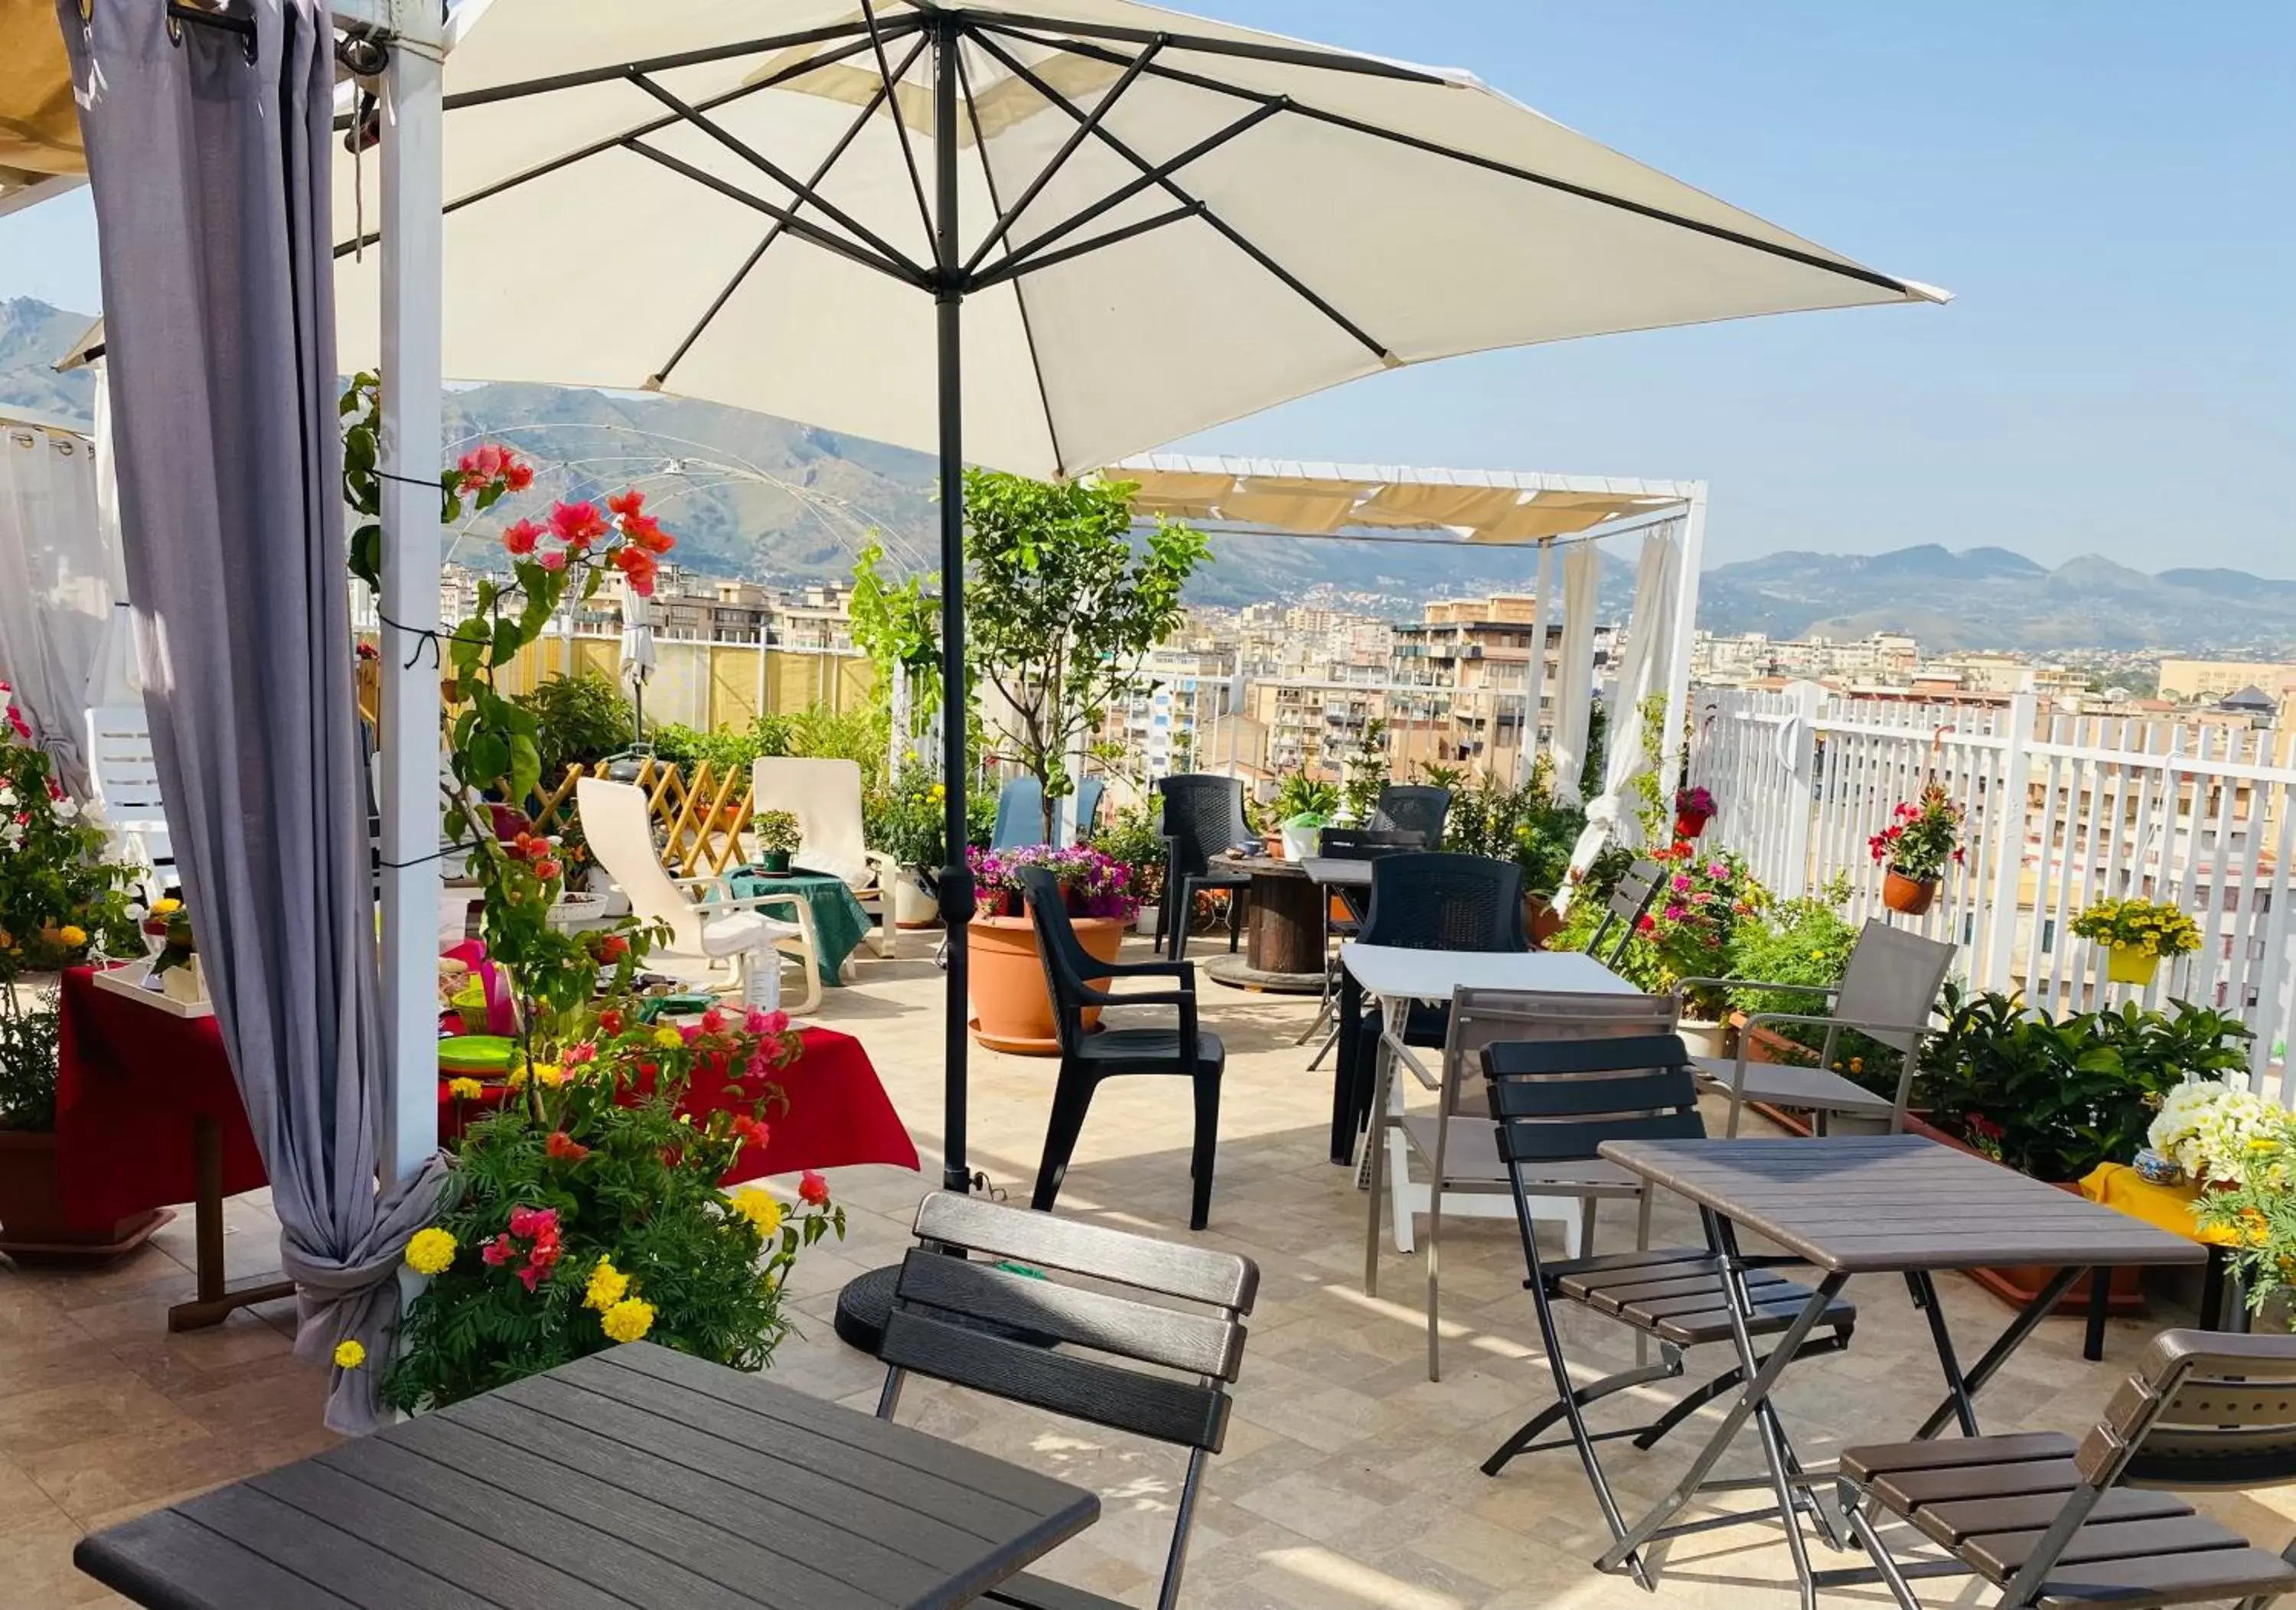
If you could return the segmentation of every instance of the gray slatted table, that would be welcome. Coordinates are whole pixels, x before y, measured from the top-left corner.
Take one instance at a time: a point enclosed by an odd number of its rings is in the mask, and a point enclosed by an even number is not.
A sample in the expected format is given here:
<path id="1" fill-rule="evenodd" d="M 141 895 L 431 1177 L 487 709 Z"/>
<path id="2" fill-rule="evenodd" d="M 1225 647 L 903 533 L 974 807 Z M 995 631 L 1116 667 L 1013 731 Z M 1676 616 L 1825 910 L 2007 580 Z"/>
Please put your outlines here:
<path id="1" fill-rule="evenodd" d="M 1817 1589 L 1873 1580 L 1866 1571 L 1812 1573 L 1798 1521 L 1797 1491 L 1810 1487 L 1779 1422 L 1770 1394 L 1813 1323 L 1853 1274 L 1905 1273 L 1923 1305 L 1948 1393 L 1915 1434 L 1926 1439 L 1956 1420 L 1964 1434 L 1978 1434 L 1972 1399 L 2087 1268 L 2202 1263 L 2201 1246 L 1992 1163 L 1915 1135 L 1884 1135 L 1798 1140 L 1609 1141 L 1600 1155 L 1699 1206 L 1710 1246 L 1726 1265 L 1726 1288 L 1739 1316 L 1750 1313 L 1736 1230 L 1742 1225 L 1823 1272 L 1813 1295 L 1792 1329 L 1775 1338 L 1767 1359 L 1758 1359 L 1742 1328 L 1734 1339 L 1748 1384 L 1687 1474 L 1599 1563 L 1615 1571 L 1644 1545 L 1668 1534 L 1668 1523 L 1696 1492 L 1750 1418 L 1755 1423 L 1806 1606 L 1816 1606 Z M 2012 1264 L 2054 1266 L 2058 1271 L 1969 1370 L 1958 1366 L 1931 1276 L 1936 1271 Z M 1834 1522 L 1819 1509 L 1817 1519 L 1831 1533 Z"/>
<path id="2" fill-rule="evenodd" d="M 143 1606 L 174 1607 L 357 1606 L 618 1610 L 632 1606 L 857 1610 L 964 1606 L 1098 1519 L 1094 1493 L 920 1432 L 890 1424 L 767 1381 L 644 1343 L 621 1346 L 86 1538 L 74 1552 L 78 1568 Z"/>

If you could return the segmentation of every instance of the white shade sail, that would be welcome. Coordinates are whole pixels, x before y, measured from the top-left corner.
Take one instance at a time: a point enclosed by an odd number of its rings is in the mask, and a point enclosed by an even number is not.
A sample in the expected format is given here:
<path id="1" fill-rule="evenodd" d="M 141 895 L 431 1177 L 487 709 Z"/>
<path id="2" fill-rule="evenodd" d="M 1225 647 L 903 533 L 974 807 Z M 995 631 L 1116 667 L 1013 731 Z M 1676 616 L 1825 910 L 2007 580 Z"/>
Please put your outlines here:
<path id="1" fill-rule="evenodd" d="M 968 460 L 1038 475 L 1070 474 L 1379 369 L 1493 347 L 1800 309 L 1942 299 L 1942 293 L 1868 269 L 1577 135 L 1464 74 L 1347 54 L 1119 0 L 1047 0 L 1025 12 L 828 0 L 495 0 L 447 61 L 445 355 L 451 377 L 663 388 L 930 451 L 939 442 L 933 289 L 957 283 L 965 301 L 962 398 Z M 932 74 L 947 45 L 959 75 L 956 262 L 936 267 Z M 344 363 L 373 363 L 379 252 L 338 261 Z M 381 216 L 375 162 L 355 205 L 351 159 L 338 156 L 338 231 Z"/>

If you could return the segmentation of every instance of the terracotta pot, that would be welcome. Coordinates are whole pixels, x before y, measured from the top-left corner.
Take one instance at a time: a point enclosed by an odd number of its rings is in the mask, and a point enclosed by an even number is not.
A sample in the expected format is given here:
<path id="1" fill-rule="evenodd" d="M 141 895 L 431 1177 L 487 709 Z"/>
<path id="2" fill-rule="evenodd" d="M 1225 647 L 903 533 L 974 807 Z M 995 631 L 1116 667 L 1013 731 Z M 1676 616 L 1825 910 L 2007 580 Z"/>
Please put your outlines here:
<path id="1" fill-rule="evenodd" d="M 971 1026 L 976 1042 L 991 1049 L 1025 1055 L 1056 1056 L 1060 1050 L 1052 1001 L 1032 921 L 1027 917 L 982 916 L 969 923 L 969 993 L 974 1014 Z M 1112 963 L 1117 958 L 1125 926 L 1113 918 L 1071 918 L 1078 940 L 1095 959 Z M 1097 1026 L 1099 1009 L 1087 1009 L 1083 1015 L 1086 1029 Z"/>
<path id="2" fill-rule="evenodd" d="M 937 903 L 926 890 L 913 868 L 903 868 L 894 881 L 892 895 L 896 927 L 904 929 L 925 929 L 939 926 L 940 919 Z"/>
<path id="3" fill-rule="evenodd" d="M 1882 894 L 1883 903 L 1890 910 L 1911 916 L 1920 916 L 1928 911 L 1934 901 L 1939 887 L 1939 879 L 1915 879 L 1891 869 L 1886 873 Z"/>
<path id="4" fill-rule="evenodd" d="M 1284 859 L 1284 840 L 1281 830 L 1264 833 L 1262 839 L 1264 853 L 1271 858 Z"/>
<path id="5" fill-rule="evenodd" d="M 2148 987 L 2152 982 L 2161 958 L 2157 952 L 2147 953 L 2139 946 L 2112 945 L 2108 949 L 2108 977 L 2110 982 Z"/>
<path id="6" fill-rule="evenodd" d="M 1548 941 L 1567 925 L 1567 918 L 1553 910 L 1549 897 L 1539 895 L 1526 895 L 1524 898 L 1525 916 L 1525 931 L 1533 950 L 1544 950 Z"/>
<path id="7" fill-rule="evenodd" d="M 132 1251 L 174 1215 L 168 1209 L 155 1209 L 92 1229 L 73 1225 L 64 1213 L 53 1132 L 0 1132 L 0 1252 L 20 1262 L 104 1262 Z"/>
<path id="8" fill-rule="evenodd" d="M 1702 837 L 1710 818 L 1688 813 L 1677 813 L 1675 821 L 1675 836 L 1677 841 L 1694 841 Z"/>

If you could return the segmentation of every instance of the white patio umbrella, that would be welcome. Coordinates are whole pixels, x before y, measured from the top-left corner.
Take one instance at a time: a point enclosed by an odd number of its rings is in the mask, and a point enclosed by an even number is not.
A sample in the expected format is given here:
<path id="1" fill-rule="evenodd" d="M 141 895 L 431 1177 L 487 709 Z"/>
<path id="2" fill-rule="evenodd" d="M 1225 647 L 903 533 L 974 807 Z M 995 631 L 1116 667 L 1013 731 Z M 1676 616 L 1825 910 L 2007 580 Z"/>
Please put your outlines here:
<path id="1" fill-rule="evenodd" d="M 947 682 L 963 685 L 962 464 L 1063 476 L 1374 371 L 1482 348 L 1792 310 L 1944 299 L 1942 293 L 1867 268 L 1582 137 L 1462 73 L 1349 53 L 1119 0 L 1042 0 L 1021 10 L 911 0 L 494 0 L 446 61 L 444 370 L 452 377 L 645 388 L 707 398 L 938 453 Z M 949 931 L 945 1181 L 965 1187 L 966 870 L 950 866 L 939 881 Z M 345 363 L 373 356 L 379 254 L 356 263 L 346 241 L 338 270 Z M 965 843 L 964 722 L 944 723 L 948 844 Z"/>
<path id="2" fill-rule="evenodd" d="M 644 730 L 644 689 L 658 661 L 651 600 L 637 592 L 627 576 L 620 582 L 621 595 L 619 608 L 621 625 L 619 663 L 620 675 L 631 684 L 634 704 L 634 744 L 643 744 Z"/>

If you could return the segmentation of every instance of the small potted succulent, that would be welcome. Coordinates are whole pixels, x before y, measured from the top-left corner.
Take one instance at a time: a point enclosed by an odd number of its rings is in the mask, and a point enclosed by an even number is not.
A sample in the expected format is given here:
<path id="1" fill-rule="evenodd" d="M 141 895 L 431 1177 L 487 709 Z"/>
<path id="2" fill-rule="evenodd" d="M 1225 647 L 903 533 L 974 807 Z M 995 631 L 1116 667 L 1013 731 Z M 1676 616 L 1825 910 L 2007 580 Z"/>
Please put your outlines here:
<path id="1" fill-rule="evenodd" d="M 764 811 L 755 816 L 752 826 L 758 846 L 758 865 L 761 870 L 771 873 L 787 873 L 791 869 L 791 858 L 801 844 L 801 835 L 796 815 L 786 811 Z"/>
<path id="2" fill-rule="evenodd" d="M 2103 900 L 2087 908 L 2070 924 L 2072 933 L 2107 948 L 2109 981 L 2142 986 L 2151 985 L 2161 959 L 2189 953 L 2201 948 L 2201 933 L 2195 919 L 2171 903 L 2135 898 Z"/>
<path id="3" fill-rule="evenodd" d="M 1961 845 L 1963 810 L 1949 798 L 1942 784 L 1932 781 L 1924 788 L 1918 801 L 1900 801 L 1894 809 L 1890 824 L 1868 838 L 1872 859 L 1887 870 L 1882 900 L 1890 910 L 1911 916 L 1925 914 L 1934 902 L 1947 864 L 1962 865 L 1965 855 Z"/>
<path id="4" fill-rule="evenodd" d="M 1702 786 L 1688 786 L 1677 789 L 1675 799 L 1675 837 L 1677 842 L 1695 841 L 1702 837 L 1708 824 L 1717 813 L 1718 806 L 1711 791 Z"/>

